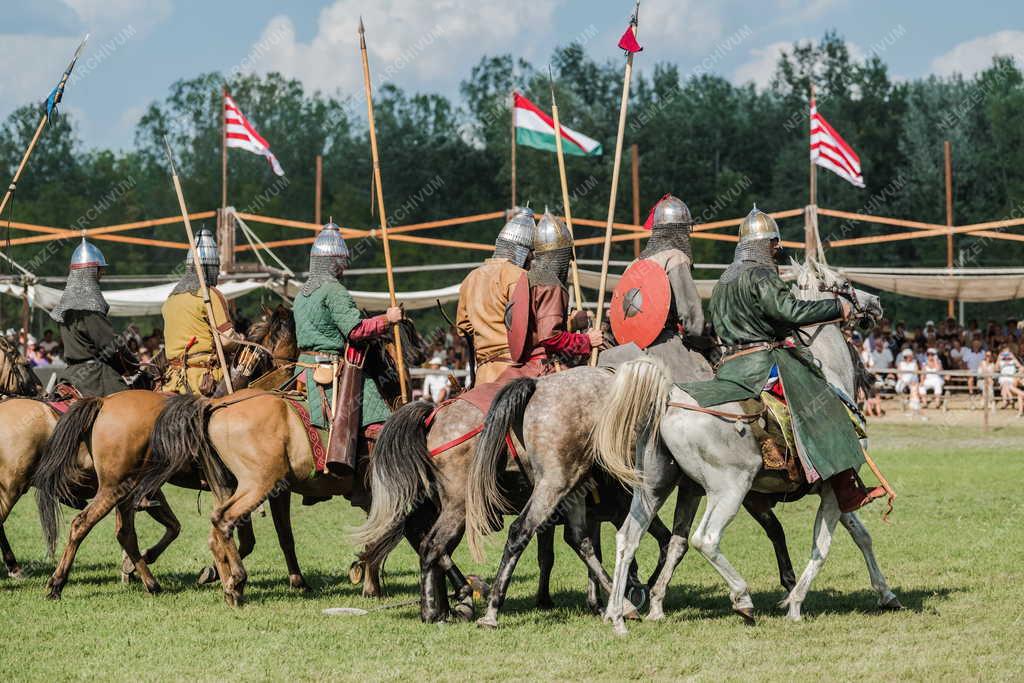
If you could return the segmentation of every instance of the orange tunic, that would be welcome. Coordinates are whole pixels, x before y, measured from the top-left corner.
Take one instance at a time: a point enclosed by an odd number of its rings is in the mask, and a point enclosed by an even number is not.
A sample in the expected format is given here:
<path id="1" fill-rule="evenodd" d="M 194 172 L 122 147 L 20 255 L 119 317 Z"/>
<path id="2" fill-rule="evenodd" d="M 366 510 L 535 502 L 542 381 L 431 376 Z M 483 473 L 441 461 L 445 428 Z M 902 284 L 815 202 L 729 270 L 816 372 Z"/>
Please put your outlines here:
<path id="1" fill-rule="evenodd" d="M 462 334 L 472 336 L 477 365 L 476 374 L 476 384 L 481 384 L 493 381 L 511 364 L 505 322 L 505 311 L 514 287 L 525 271 L 506 259 L 489 257 L 483 264 L 469 273 L 460 286 L 460 296 L 457 311 L 456 326 Z"/>

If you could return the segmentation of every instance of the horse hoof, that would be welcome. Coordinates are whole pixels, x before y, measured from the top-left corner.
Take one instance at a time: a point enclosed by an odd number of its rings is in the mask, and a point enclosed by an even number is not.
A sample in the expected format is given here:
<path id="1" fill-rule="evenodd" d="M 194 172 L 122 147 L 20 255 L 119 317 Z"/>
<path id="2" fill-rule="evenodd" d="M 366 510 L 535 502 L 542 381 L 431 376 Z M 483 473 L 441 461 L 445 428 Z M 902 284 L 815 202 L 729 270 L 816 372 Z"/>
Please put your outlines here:
<path id="1" fill-rule="evenodd" d="M 756 621 L 753 609 L 748 607 L 734 607 L 733 611 L 742 617 L 746 626 L 756 626 Z"/>
<path id="2" fill-rule="evenodd" d="M 229 607 L 236 608 L 241 608 L 243 604 L 243 598 L 241 594 L 224 593 L 224 598 L 226 603 Z"/>
<path id="3" fill-rule="evenodd" d="M 647 601 L 649 596 L 649 590 L 644 584 L 638 584 L 637 585 L 629 586 L 625 596 L 628 601 L 638 610 L 643 608 Z"/>
<path id="4" fill-rule="evenodd" d="M 51 589 L 46 596 L 46 599 L 53 601 L 61 601 L 61 592 L 55 589 Z"/>
<path id="5" fill-rule="evenodd" d="M 154 582 L 152 586 L 147 586 L 147 590 L 150 595 L 157 595 L 161 593 L 163 589 L 159 583 Z"/>
<path id="6" fill-rule="evenodd" d="M 654 610 L 653 608 L 645 617 L 645 621 L 659 621 L 665 618 L 664 612 L 660 609 Z"/>
<path id="7" fill-rule="evenodd" d="M 301 575 L 289 575 L 289 587 L 296 590 L 305 591 L 309 589 L 309 587 L 304 580 L 304 577 Z"/>
<path id="8" fill-rule="evenodd" d="M 894 595 L 893 597 L 878 606 L 881 611 L 902 611 L 906 609 Z"/>
<path id="9" fill-rule="evenodd" d="M 364 575 L 364 565 L 361 561 L 357 560 L 350 565 L 349 572 L 349 578 L 352 585 L 358 585 L 362 584 Z"/>
<path id="10" fill-rule="evenodd" d="M 597 616 L 601 616 L 604 612 L 602 605 L 598 602 L 592 602 L 588 600 L 587 605 L 588 610 L 593 614 Z"/>
<path id="11" fill-rule="evenodd" d="M 477 619 L 476 624 L 478 628 L 485 629 L 494 630 L 498 628 L 498 623 L 496 619 L 492 617 L 485 616 Z"/>
<path id="12" fill-rule="evenodd" d="M 623 620 L 616 620 L 613 624 L 613 633 L 618 637 L 624 637 L 628 635 L 628 629 L 625 624 Z"/>
<path id="13" fill-rule="evenodd" d="M 21 567 L 17 567 L 12 570 L 8 570 L 8 577 L 16 581 L 22 581 L 28 578 Z"/>
<path id="14" fill-rule="evenodd" d="M 466 577 L 468 584 L 472 591 L 474 600 L 480 600 L 482 601 L 488 599 L 490 588 L 487 583 L 475 575 L 470 575 Z"/>
<path id="15" fill-rule="evenodd" d="M 453 614 L 457 622 L 468 623 L 473 619 L 475 612 L 472 602 L 461 602 L 456 604 L 453 609 Z"/>
<path id="16" fill-rule="evenodd" d="M 196 581 L 197 585 L 208 585 L 217 582 L 219 578 L 216 568 L 212 566 L 207 566 L 199 574 Z"/>

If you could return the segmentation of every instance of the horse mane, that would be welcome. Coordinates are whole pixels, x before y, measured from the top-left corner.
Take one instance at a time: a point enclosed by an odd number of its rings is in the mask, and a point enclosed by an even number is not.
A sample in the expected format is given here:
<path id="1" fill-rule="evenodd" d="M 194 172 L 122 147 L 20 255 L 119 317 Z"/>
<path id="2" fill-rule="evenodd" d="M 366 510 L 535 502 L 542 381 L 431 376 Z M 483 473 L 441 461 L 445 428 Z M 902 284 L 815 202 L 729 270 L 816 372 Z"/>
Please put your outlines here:
<path id="1" fill-rule="evenodd" d="M 5 336 L 0 335 L 0 395 L 35 396 L 42 394 L 42 384 L 29 365 L 26 359 L 22 357 L 17 348 L 7 340 Z"/>

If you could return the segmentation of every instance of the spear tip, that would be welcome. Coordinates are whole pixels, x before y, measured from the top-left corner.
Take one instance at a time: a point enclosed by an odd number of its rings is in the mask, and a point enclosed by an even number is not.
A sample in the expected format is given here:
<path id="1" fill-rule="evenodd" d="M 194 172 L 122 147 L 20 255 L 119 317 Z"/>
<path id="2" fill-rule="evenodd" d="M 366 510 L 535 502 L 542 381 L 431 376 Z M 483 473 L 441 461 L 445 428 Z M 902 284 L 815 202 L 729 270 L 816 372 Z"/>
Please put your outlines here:
<path id="1" fill-rule="evenodd" d="M 365 32 L 362 16 L 360 14 L 359 21 L 359 26 L 358 31 L 360 35 L 363 35 Z"/>

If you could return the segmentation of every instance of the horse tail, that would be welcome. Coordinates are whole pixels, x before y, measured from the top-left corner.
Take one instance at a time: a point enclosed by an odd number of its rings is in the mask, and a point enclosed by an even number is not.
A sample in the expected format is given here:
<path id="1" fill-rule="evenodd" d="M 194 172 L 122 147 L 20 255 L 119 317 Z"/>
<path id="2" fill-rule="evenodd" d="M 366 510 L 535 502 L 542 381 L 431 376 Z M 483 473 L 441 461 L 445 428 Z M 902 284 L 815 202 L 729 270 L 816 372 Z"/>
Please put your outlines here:
<path id="1" fill-rule="evenodd" d="M 498 485 L 499 469 L 506 458 L 507 450 L 506 439 L 512 427 L 521 422 L 526 408 L 536 389 L 536 378 L 521 378 L 510 383 L 499 391 L 487 415 L 472 461 L 466 500 L 466 524 L 467 540 L 475 561 L 482 561 L 484 557 L 482 537 L 495 529 L 501 528 L 501 515 L 511 510 L 511 506 Z"/>
<path id="2" fill-rule="evenodd" d="M 435 470 L 427 445 L 427 429 L 425 421 L 434 408 L 432 404 L 420 400 L 402 406 L 388 420 L 381 431 L 370 460 L 367 474 L 371 495 L 371 505 L 366 522 L 353 532 L 353 541 L 366 547 L 361 558 L 371 564 L 380 563 L 398 544 L 404 536 L 405 520 L 414 509 L 428 498 L 432 492 Z"/>
<path id="3" fill-rule="evenodd" d="M 60 502 L 74 500 L 76 488 L 86 483 L 86 472 L 78 467 L 77 458 L 80 445 L 95 422 L 103 404 L 103 397 L 90 397 L 77 400 L 58 421 L 53 432 L 44 447 L 43 452 L 32 478 L 32 484 L 36 490 L 36 500 L 48 552 L 52 556 L 56 548 L 60 516 Z"/>
<path id="4" fill-rule="evenodd" d="M 230 494 L 232 476 L 218 456 L 209 439 L 208 428 L 209 417 L 213 410 L 208 399 L 199 395 L 184 394 L 171 397 L 155 422 L 151 443 L 151 454 L 141 473 L 134 495 L 136 504 L 142 498 L 155 492 L 175 474 L 184 470 L 194 461 L 198 461 L 208 484 L 218 499 L 223 500 Z"/>
<path id="5" fill-rule="evenodd" d="M 635 469 L 634 448 L 638 434 L 642 431 L 656 432 L 665 413 L 667 400 L 672 384 L 661 364 L 651 358 L 640 358 L 623 364 L 617 371 L 609 395 L 604 401 L 602 407 L 603 419 L 597 420 L 591 436 L 591 447 L 597 463 L 612 476 L 624 484 L 634 486 L 640 483 L 640 475 Z"/>

